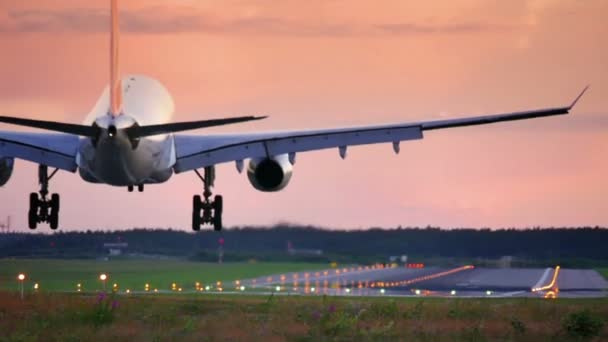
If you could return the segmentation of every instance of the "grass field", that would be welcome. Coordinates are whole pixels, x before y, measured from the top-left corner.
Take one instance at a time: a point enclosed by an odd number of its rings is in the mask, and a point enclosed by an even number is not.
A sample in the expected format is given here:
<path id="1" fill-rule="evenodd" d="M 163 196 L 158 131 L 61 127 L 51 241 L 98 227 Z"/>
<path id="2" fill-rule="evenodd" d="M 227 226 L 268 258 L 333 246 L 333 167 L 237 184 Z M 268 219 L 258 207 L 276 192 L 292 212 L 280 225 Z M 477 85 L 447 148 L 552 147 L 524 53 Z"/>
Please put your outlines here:
<path id="1" fill-rule="evenodd" d="M 257 341 L 262 340 L 277 341 L 290 340 L 307 341 L 330 340 L 485 341 L 542 341 L 585 340 L 584 336 L 599 341 L 608 339 L 608 329 L 601 324 L 608 316 L 608 299 L 577 300 L 507 299 L 411 299 L 322 297 L 259 297 L 224 295 L 177 295 L 118 296 L 99 299 L 94 295 L 52 293 L 48 294 L 30 294 L 22 301 L 16 292 L 0 292 L 0 341 L 59 340 L 63 341 L 96 340 L 171 341 L 230 340 Z M 592 335 L 586 333 L 586 327 L 594 326 Z"/>
<path id="2" fill-rule="evenodd" d="M 206 284 L 218 281 L 224 282 L 273 274 L 327 268 L 325 264 L 289 263 L 227 263 L 223 264 L 194 262 L 175 260 L 116 260 L 106 261 L 88 260 L 2 259 L 0 263 L 0 289 L 13 290 L 18 289 L 17 275 L 22 272 L 27 276 L 24 286 L 30 290 L 34 283 L 38 283 L 41 291 L 75 291 L 78 283 L 82 286 L 83 291 L 94 291 L 102 289 L 102 284 L 98 277 L 102 273 L 108 274 L 107 286 L 117 283 L 121 289 L 143 290 L 145 284 L 150 283 L 150 289 L 169 290 L 172 283 L 176 283 L 185 290 L 194 288 L 196 281 Z"/>
<path id="3" fill-rule="evenodd" d="M 601 268 L 596 270 L 601 273 L 604 278 L 608 280 L 608 268 Z"/>

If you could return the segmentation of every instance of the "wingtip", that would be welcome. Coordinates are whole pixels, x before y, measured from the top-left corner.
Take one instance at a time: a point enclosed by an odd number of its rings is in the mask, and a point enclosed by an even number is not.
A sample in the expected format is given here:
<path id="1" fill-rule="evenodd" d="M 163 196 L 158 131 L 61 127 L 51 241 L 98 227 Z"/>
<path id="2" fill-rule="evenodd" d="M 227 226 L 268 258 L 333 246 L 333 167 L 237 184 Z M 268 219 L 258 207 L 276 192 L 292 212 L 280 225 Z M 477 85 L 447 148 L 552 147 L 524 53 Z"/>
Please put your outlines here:
<path id="1" fill-rule="evenodd" d="M 569 107 L 569 109 L 572 109 L 583 95 L 589 89 L 590 85 L 587 85 L 580 93 L 575 99 Z"/>

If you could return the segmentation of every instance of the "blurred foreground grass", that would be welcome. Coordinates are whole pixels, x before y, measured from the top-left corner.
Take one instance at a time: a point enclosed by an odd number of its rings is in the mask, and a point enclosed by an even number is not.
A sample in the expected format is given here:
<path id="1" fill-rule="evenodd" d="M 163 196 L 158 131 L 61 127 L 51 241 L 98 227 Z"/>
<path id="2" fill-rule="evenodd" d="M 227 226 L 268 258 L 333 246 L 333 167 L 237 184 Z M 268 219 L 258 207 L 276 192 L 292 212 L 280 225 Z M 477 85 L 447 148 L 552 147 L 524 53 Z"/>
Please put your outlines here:
<path id="1" fill-rule="evenodd" d="M 503 299 L 471 299 L 371 298 L 270 296 L 262 297 L 227 295 L 169 295 L 121 296 L 100 298 L 95 295 L 63 294 L 28 294 L 22 302 L 17 292 L 0 292 L 0 341 L 37 340 L 53 341 L 74 340 L 117 340 L 148 341 L 181 340 L 189 341 L 210 340 L 278 341 L 287 340 L 311 341 L 326 340 L 374 340 L 473 341 L 516 340 L 527 341 L 580 340 L 580 336 L 573 336 L 564 322 L 575 313 L 583 312 L 596 321 L 605 321 L 608 316 L 608 299 L 568 299 L 546 300 L 533 298 Z M 608 329 L 602 325 L 592 338 L 599 341 L 608 339 Z"/>

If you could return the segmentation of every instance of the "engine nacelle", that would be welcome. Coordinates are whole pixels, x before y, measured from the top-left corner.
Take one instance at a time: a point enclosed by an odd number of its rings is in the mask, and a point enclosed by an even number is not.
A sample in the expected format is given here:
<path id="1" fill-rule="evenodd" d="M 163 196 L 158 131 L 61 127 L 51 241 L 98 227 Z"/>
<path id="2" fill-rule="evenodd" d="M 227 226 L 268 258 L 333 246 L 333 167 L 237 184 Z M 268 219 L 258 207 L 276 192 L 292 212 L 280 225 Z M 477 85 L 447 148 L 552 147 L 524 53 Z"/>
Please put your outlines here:
<path id="1" fill-rule="evenodd" d="M 11 177 L 14 165 L 14 160 L 13 158 L 3 157 L 5 158 L 0 157 L 0 187 L 5 185 L 9 180 Z"/>
<path id="2" fill-rule="evenodd" d="M 290 180 L 292 175 L 292 165 L 287 154 L 283 154 L 270 158 L 255 158 L 250 160 L 247 170 L 247 174 L 250 182 L 255 189 L 265 192 L 272 192 L 281 190 L 286 187 Z"/>

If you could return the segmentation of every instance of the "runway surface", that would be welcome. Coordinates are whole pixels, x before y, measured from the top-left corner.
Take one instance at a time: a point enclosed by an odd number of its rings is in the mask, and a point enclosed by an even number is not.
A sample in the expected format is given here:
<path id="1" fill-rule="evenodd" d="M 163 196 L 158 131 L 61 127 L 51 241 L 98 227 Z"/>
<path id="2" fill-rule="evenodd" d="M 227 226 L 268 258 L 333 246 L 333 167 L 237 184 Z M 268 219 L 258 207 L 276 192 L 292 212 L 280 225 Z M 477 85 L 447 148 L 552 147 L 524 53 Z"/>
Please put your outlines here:
<path id="1" fill-rule="evenodd" d="M 358 266 L 320 271 L 281 274 L 239 281 L 239 286 L 278 293 L 313 295 L 317 294 L 365 296 L 427 296 L 450 297 L 603 297 L 608 295 L 608 282 L 597 271 L 581 269 L 539 268 L 535 269 L 513 268 L 496 269 L 488 268 L 478 268 L 468 265 L 450 268 L 431 267 L 423 268 L 388 267 L 378 266 Z"/>

